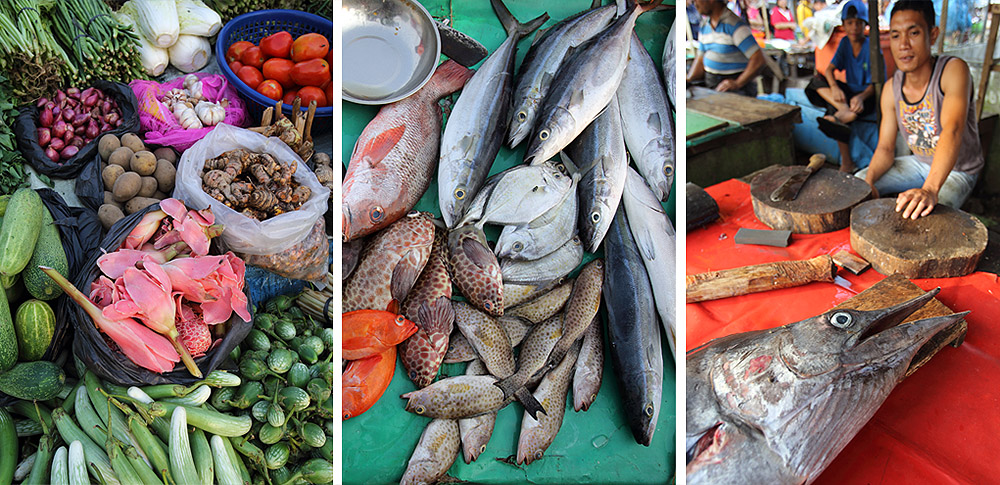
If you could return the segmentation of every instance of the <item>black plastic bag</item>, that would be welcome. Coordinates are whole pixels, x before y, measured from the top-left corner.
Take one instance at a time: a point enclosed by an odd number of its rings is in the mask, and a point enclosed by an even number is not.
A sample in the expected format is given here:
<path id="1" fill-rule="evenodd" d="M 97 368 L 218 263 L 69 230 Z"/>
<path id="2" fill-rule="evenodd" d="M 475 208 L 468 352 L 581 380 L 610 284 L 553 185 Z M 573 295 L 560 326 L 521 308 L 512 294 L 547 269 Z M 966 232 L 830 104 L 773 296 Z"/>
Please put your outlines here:
<path id="1" fill-rule="evenodd" d="M 69 300 L 68 319 L 73 326 L 75 333 L 73 344 L 74 355 L 89 369 L 103 379 L 124 386 L 139 386 L 161 384 L 190 384 L 198 380 L 187 371 L 181 362 L 177 363 L 173 371 L 161 374 L 137 366 L 103 335 L 80 306 Z M 159 209 L 159 204 L 153 204 L 145 209 L 121 219 L 112 226 L 96 251 L 92 252 L 86 263 L 73 280 L 74 285 L 86 294 L 90 293 L 91 284 L 101 272 L 96 263 L 98 258 L 104 254 L 118 249 L 125 238 L 147 212 Z M 202 373 L 206 374 L 231 362 L 226 362 L 230 354 L 252 329 L 252 322 L 244 322 L 235 312 L 226 324 L 229 329 L 224 338 L 203 356 L 194 359 Z M 221 244 L 221 238 L 213 238 L 210 254 L 222 254 L 226 251 Z M 248 309 L 253 316 L 253 303 L 248 295 Z"/>
<path id="2" fill-rule="evenodd" d="M 40 173 L 60 179 L 71 179 L 77 177 L 87 164 L 99 156 L 97 149 L 100 136 L 110 133 L 120 137 L 126 133 L 134 133 L 139 132 L 138 103 L 130 87 L 126 84 L 97 80 L 92 85 L 117 101 L 121 114 L 122 123 L 115 129 L 101 133 L 99 137 L 84 145 L 75 156 L 64 162 L 54 162 L 46 156 L 44 150 L 37 142 L 37 125 L 38 109 L 34 103 L 21 106 L 14 125 L 14 131 L 19 149 L 27 161 Z M 103 203 L 103 193 L 101 193 L 101 203 Z"/>
<path id="3" fill-rule="evenodd" d="M 96 214 L 93 210 L 68 206 L 56 191 L 46 188 L 36 189 L 52 216 L 60 234 L 61 242 L 69 264 L 69 275 L 78 274 L 86 259 L 99 246 L 102 227 Z M 77 305 L 63 293 L 58 298 L 46 302 L 52 307 L 56 317 L 56 324 L 51 344 L 41 360 L 53 361 L 62 350 L 68 346 L 72 337 L 68 314 L 69 307 Z M 0 393 L 0 406 L 6 406 L 15 403 L 17 399 Z M 10 310 L 13 318 L 17 308 L 13 306 Z"/>

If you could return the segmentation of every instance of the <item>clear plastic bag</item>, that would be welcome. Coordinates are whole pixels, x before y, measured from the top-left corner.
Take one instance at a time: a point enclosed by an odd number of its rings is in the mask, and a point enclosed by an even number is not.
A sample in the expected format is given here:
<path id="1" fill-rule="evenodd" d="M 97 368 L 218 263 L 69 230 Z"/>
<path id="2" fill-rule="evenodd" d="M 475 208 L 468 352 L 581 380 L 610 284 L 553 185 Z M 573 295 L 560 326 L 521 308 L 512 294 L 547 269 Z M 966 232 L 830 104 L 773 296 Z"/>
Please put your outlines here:
<path id="1" fill-rule="evenodd" d="M 189 208 L 200 209 L 211 206 L 217 222 L 226 225 L 222 238 L 229 248 L 238 253 L 249 255 L 269 255 L 282 252 L 301 242 L 312 230 L 317 221 L 326 212 L 330 189 L 322 185 L 300 157 L 283 142 L 275 137 L 269 138 L 257 133 L 225 124 L 219 124 L 215 129 L 184 152 L 178 164 L 176 182 L 173 197 L 184 201 Z M 259 153 L 267 153 L 279 160 L 286 161 L 294 160 L 298 165 L 293 177 L 297 183 L 311 188 L 310 199 L 298 209 L 261 221 L 256 220 L 235 211 L 209 195 L 202 189 L 202 172 L 206 161 L 230 150 L 242 148 Z"/>

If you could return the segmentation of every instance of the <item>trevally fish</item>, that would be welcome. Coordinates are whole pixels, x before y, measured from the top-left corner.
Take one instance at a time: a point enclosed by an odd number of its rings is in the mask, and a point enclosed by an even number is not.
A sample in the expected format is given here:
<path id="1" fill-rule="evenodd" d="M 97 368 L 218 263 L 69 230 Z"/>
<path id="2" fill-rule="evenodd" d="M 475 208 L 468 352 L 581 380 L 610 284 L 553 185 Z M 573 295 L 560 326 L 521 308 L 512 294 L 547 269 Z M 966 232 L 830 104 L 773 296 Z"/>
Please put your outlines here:
<path id="1" fill-rule="evenodd" d="M 606 233 L 621 200 L 628 163 L 618 102 L 613 98 L 605 111 L 599 116 L 567 147 L 566 154 L 580 169 L 582 176 L 577 188 L 579 200 L 579 232 L 585 248 L 589 252 L 596 252 Z"/>

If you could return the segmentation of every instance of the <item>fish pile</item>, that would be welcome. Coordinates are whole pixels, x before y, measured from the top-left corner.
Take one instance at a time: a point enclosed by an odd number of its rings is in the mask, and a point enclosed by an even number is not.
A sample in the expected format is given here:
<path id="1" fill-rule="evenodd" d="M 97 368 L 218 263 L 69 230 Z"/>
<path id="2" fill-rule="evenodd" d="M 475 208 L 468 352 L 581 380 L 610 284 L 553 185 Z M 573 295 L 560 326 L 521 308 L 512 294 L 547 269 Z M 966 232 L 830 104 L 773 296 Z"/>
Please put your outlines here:
<path id="1" fill-rule="evenodd" d="M 937 295 L 937 289 L 891 307 L 870 311 L 834 309 L 817 316 L 770 330 L 745 332 L 715 339 L 687 353 L 686 371 L 687 401 L 686 437 L 688 483 L 766 483 L 796 484 L 813 482 L 870 419 L 902 378 L 918 350 L 941 330 L 960 320 L 967 312 L 900 323 Z"/>
<path id="2" fill-rule="evenodd" d="M 612 359 L 624 390 L 623 406 L 637 442 L 649 446 L 662 402 L 663 362 L 659 319 L 673 350 L 674 231 L 662 207 L 674 179 L 673 117 L 659 70 L 633 31 L 637 17 L 660 2 L 639 6 L 632 0 L 592 8 L 566 19 L 539 35 L 515 73 L 516 44 L 549 20 L 546 13 L 524 24 L 513 17 L 501 0 L 490 1 L 508 36 L 474 73 L 448 61 L 440 66 L 431 81 L 414 96 L 383 108 L 363 132 L 354 149 L 343 186 L 343 312 L 379 311 L 387 327 L 370 351 L 396 352 L 417 390 L 404 394 L 408 411 L 433 419 L 423 434 L 400 483 L 434 482 L 446 472 L 461 451 L 466 462 L 474 461 L 487 447 L 498 410 L 517 399 L 525 408 L 517 454 L 518 464 L 539 460 L 559 430 L 571 382 L 575 410 L 587 410 L 597 397 L 604 362 L 603 320 L 598 313 L 602 298 L 608 306 Z M 525 163 L 488 177 L 502 144 L 515 147 L 527 139 Z M 442 220 L 412 210 L 431 183 L 434 165 L 427 152 L 437 153 L 437 200 Z M 470 362 L 464 374 L 436 380 L 441 363 Z M 443 128 L 436 101 L 461 89 Z M 487 238 L 486 225 L 503 227 L 494 246 Z M 607 262 L 599 256 L 584 264 L 585 252 L 606 254 Z M 386 384 L 372 391 L 375 403 Z M 345 320 L 345 358 L 349 352 Z M 582 266 L 575 279 L 568 276 Z"/>

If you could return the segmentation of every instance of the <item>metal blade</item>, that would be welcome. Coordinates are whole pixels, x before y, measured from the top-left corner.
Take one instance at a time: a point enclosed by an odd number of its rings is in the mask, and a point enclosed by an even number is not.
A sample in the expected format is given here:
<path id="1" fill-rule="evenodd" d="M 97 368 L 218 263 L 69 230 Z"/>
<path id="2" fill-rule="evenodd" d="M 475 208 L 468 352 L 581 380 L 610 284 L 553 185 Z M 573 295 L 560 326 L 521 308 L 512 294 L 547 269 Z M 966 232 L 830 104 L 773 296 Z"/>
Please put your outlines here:
<path id="1" fill-rule="evenodd" d="M 789 176 L 780 186 L 773 191 L 770 197 L 772 201 L 776 202 L 781 201 L 794 200 L 801 188 L 811 172 L 803 168 L 802 171 Z"/>

